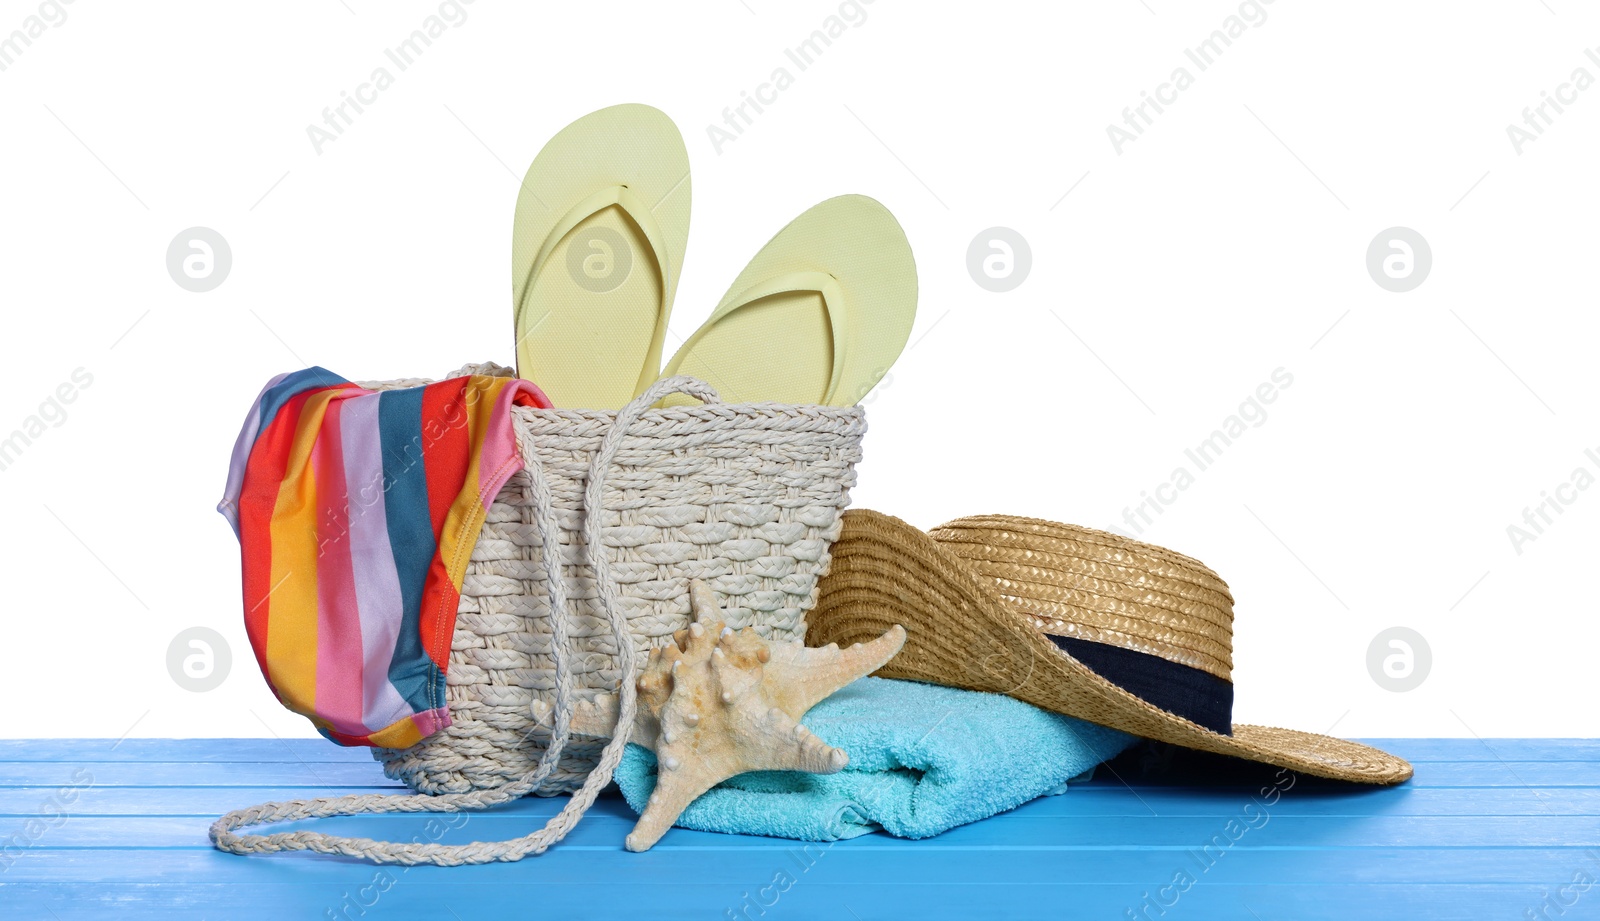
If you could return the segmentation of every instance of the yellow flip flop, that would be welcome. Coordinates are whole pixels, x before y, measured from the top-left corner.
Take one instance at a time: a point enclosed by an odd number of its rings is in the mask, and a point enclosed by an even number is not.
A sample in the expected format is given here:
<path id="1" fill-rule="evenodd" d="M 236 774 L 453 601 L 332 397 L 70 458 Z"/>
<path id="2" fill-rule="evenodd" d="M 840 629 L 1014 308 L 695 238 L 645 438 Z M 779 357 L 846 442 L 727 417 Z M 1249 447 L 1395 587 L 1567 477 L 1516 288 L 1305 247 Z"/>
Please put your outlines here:
<path id="1" fill-rule="evenodd" d="M 727 402 L 774 402 L 847 406 L 859 403 L 888 370 L 905 346 L 915 315 L 917 288 L 915 263 L 903 230 L 886 207 L 866 196 L 848 195 L 826 200 L 801 214 L 774 236 L 739 275 L 710 317 L 672 357 L 662 375 L 686 374 L 710 382 Z M 668 398 L 668 405 L 692 401 Z"/>
<path id="2" fill-rule="evenodd" d="M 657 378 L 663 342 L 687 244 L 691 201 L 687 150 L 678 129 L 665 114 L 647 105 L 625 104 L 596 111 L 566 126 L 545 145 L 529 168 L 517 198 L 512 247 L 513 297 L 518 374 L 537 383 L 559 408 L 620 409 Z"/>

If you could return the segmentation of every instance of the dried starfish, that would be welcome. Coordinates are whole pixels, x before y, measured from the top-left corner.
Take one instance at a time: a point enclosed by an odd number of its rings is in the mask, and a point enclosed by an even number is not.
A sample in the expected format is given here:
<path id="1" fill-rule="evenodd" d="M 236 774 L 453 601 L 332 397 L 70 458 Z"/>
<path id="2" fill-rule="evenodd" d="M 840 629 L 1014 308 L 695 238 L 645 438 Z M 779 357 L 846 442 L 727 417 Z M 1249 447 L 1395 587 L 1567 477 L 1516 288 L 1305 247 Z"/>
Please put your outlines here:
<path id="1" fill-rule="evenodd" d="M 824 774 L 840 772 L 848 763 L 848 753 L 825 744 L 798 722 L 809 709 L 847 684 L 882 667 L 904 646 L 905 630 L 897 624 L 878 639 L 842 650 L 835 644 L 811 649 L 798 642 L 767 642 L 750 627 L 735 631 L 724 623 L 714 594 L 704 581 L 690 582 L 693 623 L 674 634 L 675 642 L 652 650 L 637 685 L 640 700 L 630 740 L 655 751 L 658 763 L 657 781 L 647 806 L 625 844 L 630 851 L 645 851 L 656 843 L 689 804 L 720 781 L 750 770 L 798 770 Z M 576 706 L 572 726 L 575 734 L 607 736 L 615 731 L 618 713 L 617 697 L 607 694 Z"/>

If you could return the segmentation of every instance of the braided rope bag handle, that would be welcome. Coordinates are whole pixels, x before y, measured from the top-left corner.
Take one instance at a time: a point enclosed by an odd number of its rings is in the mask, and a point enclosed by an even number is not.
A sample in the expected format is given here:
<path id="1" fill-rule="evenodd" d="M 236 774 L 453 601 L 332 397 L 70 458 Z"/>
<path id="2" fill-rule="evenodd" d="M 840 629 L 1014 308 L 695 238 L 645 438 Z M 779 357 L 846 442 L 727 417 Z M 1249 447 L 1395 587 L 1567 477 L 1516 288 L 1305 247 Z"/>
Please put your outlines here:
<path id="1" fill-rule="evenodd" d="M 210 839 L 219 850 L 241 855 L 303 850 L 353 857 L 386 864 L 455 866 L 515 860 L 542 853 L 569 833 L 610 781 L 631 733 L 620 727 L 604 748 L 599 762 L 564 808 L 542 828 L 518 839 L 457 845 L 388 842 L 304 831 L 259 835 L 234 833 L 242 827 L 322 817 L 391 813 L 450 813 L 486 809 L 516 800 L 538 788 L 557 763 L 570 734 L 572 710 L 566 585 L 561 570 L 559 535 L 549 485 L 523 426 L 513 425 L 530 483 L 531 503 L 543 536 L 542 556 L 549 587 L 556 686 L 551 740 L 533 771 L 497 788 L 453 794 L 374 794 L 273 802 L 227 813 L 210 827 Z M 722 401 L 711 385 L 684 375 L 658 381 L 619 412 L 590 465 L 583 500 L 585 546 L 597 588 L 598 599 L 610 625 L 619 657 L 619 727 L 632 726 L 636 711 L 636 665 L 627 623 L 619 611 L 619 597 L 601 541 L 600 512 L 605 474 L 632 424 L 652 405 L 669 394 L 684 393 L 712 405 Z"/>

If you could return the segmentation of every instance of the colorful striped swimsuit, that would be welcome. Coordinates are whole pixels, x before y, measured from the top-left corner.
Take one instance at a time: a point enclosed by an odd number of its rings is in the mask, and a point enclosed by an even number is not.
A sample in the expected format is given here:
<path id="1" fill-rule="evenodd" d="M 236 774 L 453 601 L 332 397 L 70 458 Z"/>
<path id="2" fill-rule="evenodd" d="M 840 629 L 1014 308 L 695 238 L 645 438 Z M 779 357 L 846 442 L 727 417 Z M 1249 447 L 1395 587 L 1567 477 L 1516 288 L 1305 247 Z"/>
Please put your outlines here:
<path id="1" fill-rule="evenodd" d="M 473 375 L 403 390 L 371 391 L 316 367 L 274 377 L 258 397 L 236 442 L 221 511 L 241 542 L 246 629 L 258 662 L 273 692 L 287 708 L 308 717 L 323 735 L 340 744 L 404 748 L 448 725 L 445 676 L 462 581 L 489 505 L 505 481 L 522 466 L 512 427 L 511 406 L 551 407 L 544 393 L 527 380 Z"/>

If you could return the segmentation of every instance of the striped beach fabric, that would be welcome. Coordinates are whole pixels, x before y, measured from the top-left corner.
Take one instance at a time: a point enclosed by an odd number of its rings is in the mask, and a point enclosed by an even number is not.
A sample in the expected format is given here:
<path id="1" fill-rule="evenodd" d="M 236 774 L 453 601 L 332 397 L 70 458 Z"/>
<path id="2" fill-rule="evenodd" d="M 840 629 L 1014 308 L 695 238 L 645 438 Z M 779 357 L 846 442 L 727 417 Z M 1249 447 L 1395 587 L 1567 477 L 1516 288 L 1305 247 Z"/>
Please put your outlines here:
<path id="1" fill-rule="evenodd" d="M 245 622 L 250 642 L 267 682 L 284 706 L 309 718 L 324 736 L 342 745 L 405 748 L 449 725 L 444 682 L 462 582 L 489 505 L 508 478 L 522 466 L 512 426 L 511 406 L 551 407 L 549 399 L 530 381 L 474 375 L 402 390 L 370 391 L 319 367 L 273 377 L 253 405 L 234 448 L 221 511 L 241 541 Z"/>

